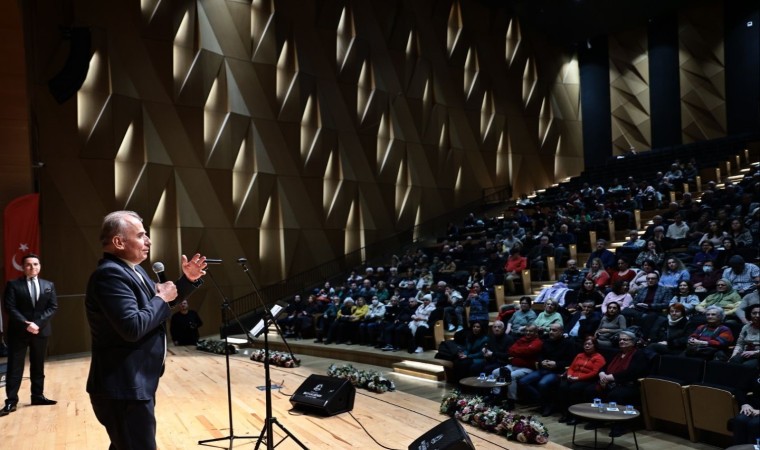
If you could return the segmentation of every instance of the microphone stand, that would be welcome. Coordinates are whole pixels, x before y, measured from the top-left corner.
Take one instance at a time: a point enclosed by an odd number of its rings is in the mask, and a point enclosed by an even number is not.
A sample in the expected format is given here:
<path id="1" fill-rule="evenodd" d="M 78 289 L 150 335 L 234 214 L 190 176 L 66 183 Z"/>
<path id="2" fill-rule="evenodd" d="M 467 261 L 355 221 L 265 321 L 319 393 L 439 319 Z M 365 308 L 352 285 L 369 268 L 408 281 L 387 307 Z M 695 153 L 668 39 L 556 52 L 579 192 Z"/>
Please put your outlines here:
<path id="1" fill-rule="evenodd" d="M 229 426 L 230 433 L 228 436 L 203 440 L 198 441 L 198 445 L 207 445 L 214 442 L 229 440 L 229 449 L 233 449 L 233 443 L 234 439 L 253 439 L 255 436 L 237 436 L 234 434 L 231 396 L 231 382 L 229 350 L 229 344 L 226 332 L 224 337 L 225 345 L 226 380 L 227 386 L 227 399 Z M 221 304 L 222 322 L 225 329 L 229 329 L 229 321 L 227 313 L 230 312 L 235 313 L 231 310 L 229 300 L 224 294 L 220 287 L 216 282 L 211 272 L 207 270 L 207 274 L 224 302 Z M 250 342 L 251 340 L 247 330 L 241 324 L 241 328 Z M 235 317 L 238 322 L 240 321 Z"/>
<path id="2" fill-rule="evenodd" d="M 270 321 L 274 324 L 276 329 L 285 343 L 294 361 L 299 362 L 293 356 L 292 351 L 289 346 L 277 323 L 271 313 L 271 311 L 264 302 L 262 298 L 255 282 L 246 265 L 247 259 L 241 258 L 237 261 L 242 267 L 250 282 L 253 288 L 255 296 L 258 298 L 265 314 L 264 319 L 264 347 L 265 353 L 264 358 L 265 380 L 265 420 L 264 427 L 261 431 L 254 450 L 259 449 L 260 445 L 265 441 L 267 450 L 272 450 L 290 436 L 303 450 L 309 450 L 301 441 L 281 424 L 273 417 L 272 408 L 271 385 L 269 354 L 270 353 L 267 328 Z M 274 441 L 273 425 L 277 425 L 285 435 L 276 445 Z"/>

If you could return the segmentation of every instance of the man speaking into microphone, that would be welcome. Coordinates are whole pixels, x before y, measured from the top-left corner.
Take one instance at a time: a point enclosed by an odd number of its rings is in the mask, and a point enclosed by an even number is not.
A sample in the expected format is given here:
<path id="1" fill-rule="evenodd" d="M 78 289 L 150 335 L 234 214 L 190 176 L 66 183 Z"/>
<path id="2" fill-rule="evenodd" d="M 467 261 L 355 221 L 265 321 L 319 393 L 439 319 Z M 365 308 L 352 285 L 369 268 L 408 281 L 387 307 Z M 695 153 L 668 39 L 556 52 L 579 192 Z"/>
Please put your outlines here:
<path id="1" fill-rule="evenodd" d="M 163 368 L 166 352 L 166 332 L 165 321 L 171 316 L 170 303 L 186 299 L 202 282 L 201 276 L 205 275 L 206 258 L 196 253 L 190 260 L 183 254 L 181 258 L 183 276 L 175 282 L 164 281 L 155 284 L 139 264 L 148 258 L 151 243 L 139 215 L 131 211 L 115 211 L 104 217 L 100 237 L 104 254 L 88 282 L 85 303 L 92 340 L 92 357 L 87 386 L 94 412 L 99 422 L 105 427 L 111 442 L 111 450 L 140 449 L 150 450 L 156 448 L 155 394 Z"/>

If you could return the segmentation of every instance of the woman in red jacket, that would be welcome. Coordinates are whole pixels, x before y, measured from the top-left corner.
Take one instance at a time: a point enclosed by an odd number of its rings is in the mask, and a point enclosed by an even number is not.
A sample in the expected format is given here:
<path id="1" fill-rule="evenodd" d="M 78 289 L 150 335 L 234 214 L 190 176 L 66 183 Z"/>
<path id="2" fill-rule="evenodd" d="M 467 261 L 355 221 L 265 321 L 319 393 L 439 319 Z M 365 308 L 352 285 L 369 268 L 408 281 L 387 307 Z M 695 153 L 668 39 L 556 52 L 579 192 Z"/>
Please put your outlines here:
<path id="1" fill-rule="evenodd" d="M 567 410 L 573 404 L 579 403 L 583 400 L 584 392 L 587 388 L 596 384 L 599 372 L 605 366 L 606 362 L 603 356 L 598 352 L 597 343 L 594 338 L 589 336 L 585 340 L 583 346 L 583 351 L 577 355 L 562 378 L 559 386 L 558 401 L 562 415 L 558 422 L 564 422 L 569 425 L 573 425 L 577 422 L 574 417 L 571 418 Z"/>
<path id="2" fill-rule="evenodd" d="M 515 292 L 514 280 L 521 280 L 522 273 L 527 267 L 527 258 L 521 255 L 519 247 L 514 247 L 510 250 L 510 254 L 507 260 L 504 268 L 505 274 L 505 279 L 507 286 L 507 292 L 511 294 Z"/>

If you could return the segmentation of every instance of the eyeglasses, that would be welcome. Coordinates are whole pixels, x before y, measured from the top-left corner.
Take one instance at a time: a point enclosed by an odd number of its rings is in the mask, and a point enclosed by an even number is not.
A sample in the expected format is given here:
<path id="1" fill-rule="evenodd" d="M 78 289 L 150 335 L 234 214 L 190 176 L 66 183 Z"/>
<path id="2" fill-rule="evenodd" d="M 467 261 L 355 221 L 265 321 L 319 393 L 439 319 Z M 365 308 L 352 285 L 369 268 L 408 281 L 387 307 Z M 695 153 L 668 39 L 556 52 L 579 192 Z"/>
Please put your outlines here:
<path id="1" fill-rule="evenodd" d="M 623 342 L 627 341 L 630 342 L 633 340 L 629 338 L 619 338 L 619 342 Z"/>

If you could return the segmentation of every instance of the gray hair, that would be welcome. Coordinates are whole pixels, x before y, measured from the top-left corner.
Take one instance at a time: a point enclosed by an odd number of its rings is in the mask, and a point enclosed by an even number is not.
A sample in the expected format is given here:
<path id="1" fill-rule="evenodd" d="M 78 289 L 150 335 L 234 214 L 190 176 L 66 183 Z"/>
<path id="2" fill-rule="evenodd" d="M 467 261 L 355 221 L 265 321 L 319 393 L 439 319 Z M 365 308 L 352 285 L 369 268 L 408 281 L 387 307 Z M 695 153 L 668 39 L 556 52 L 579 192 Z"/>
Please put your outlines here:
<path id="1" fill-rule="evenodd" d="M 705 313 L 712 311 L 716 311 L 718 314 L 720 320 L 723 321 L 725 317 L 725 313 L 724 309 L 718 306 L 714 305 L 713 305 L 706 308 Z"/>
<path id="2" fill-rule="evenodd" d="M 127 225 L 125 218 L 129 216 L 133 217 L 141 222 L 144 220 L 134 211 L 123 210 L 110 213 L 104 217 L 101 229 L 100 240 L 103 246 L 110 244 L 113 237 L 123 233 Z"/>

